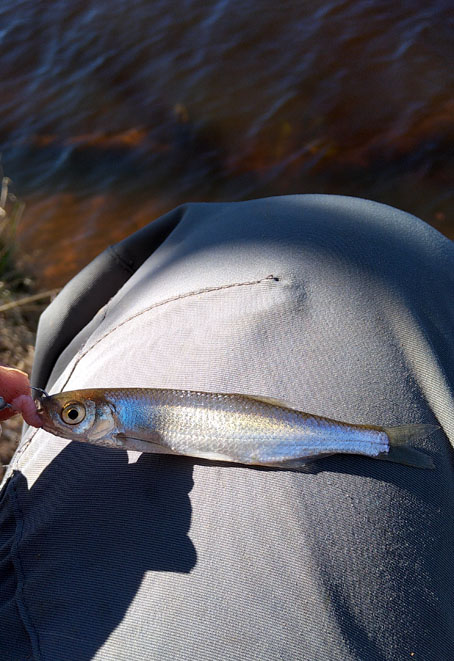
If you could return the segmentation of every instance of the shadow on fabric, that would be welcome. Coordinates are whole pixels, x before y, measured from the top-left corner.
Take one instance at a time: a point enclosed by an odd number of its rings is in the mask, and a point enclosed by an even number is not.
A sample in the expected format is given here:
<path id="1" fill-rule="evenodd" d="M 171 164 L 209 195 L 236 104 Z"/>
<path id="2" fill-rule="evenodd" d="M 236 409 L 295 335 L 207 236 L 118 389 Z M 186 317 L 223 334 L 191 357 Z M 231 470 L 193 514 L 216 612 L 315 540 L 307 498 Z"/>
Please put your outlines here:
<path id="1" fill-rule="evenodd" d="M 126 453 L 71 443 L 55 458 L 29 490 L 24 476 L 17 471 L 3 492 L 2 516 L 8 520 L 0 526 L 1 535 L 0 548 L 8 550 L 1 574 L 3 622 L 14 622 L 20 612 L 21 621 L 16 624 L 19 639 L 25 628 L 38 659 L 41 638 L 46 650 L 65 651 L 66 657 L 86 661 L 92 658 L 133 605 L 134 598 L 148 571 L 189 573 L 196 564 L 196 551 L 188 535 L 191 519 L 191 505 L 188 495 L 193 485 L 192 475 L 193 465 L 189 459 L 142 454 L 136 463 L 128 464 Z M 1 627 L 0 643 L 13 644 L 12 631 Z M 102 484 L 99 479 L 99 467 L 111 463 L 111 470 L 102 470 Z M 8 647 L 2 646 L 6 654 Z"/>

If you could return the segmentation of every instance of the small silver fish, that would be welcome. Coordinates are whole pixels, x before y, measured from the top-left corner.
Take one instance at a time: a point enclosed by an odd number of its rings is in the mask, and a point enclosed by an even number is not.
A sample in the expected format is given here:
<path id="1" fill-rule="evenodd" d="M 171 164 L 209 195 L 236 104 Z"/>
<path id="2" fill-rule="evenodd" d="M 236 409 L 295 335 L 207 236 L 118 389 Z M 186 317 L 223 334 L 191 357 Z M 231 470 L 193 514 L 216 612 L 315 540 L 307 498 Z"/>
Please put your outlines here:
<path id="1" fill-rule="evenodd" d="M 270 398 L 236 394 L 224 394 L 167 389 L 91 389 L 71 391 L 50 395 L 41 390 L 36 402 L 44 430 L 61 437 L 107 447 L 146 452 L 183 455 L 213 460 L 288 469 L 302 469 L 312 460 L 337 453 L 362 455 L 422 468 L 435 468 L 429 455 L 405 445 L 409 440 L 427 435 L 438 427 L 431 425 L 407 425 L 400 427 L 386 427 L 350 424 L 302 412 L 288 404 Z"/>

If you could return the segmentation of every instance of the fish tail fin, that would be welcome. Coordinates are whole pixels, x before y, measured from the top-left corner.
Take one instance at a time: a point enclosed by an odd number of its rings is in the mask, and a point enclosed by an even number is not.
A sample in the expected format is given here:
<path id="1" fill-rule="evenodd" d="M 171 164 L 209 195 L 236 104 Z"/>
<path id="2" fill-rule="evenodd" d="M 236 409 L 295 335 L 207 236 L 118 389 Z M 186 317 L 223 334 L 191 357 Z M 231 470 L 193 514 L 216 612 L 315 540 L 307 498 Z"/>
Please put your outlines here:
<path id="1" fill-rule="evenodd" d="M 383 431 L 387 434 L 390 444 L 389 452 L 377 456 L 378 459 L 399 463 L 419 468 L 427 469 L 431 469 L 435 468 L 432 458 L 424 452 L 408 446 L 408 443 L 414 439 L 426 437 L 439 428 L 439 426 L 430 424 L 410 424 L 394 427 L 383 427 Z"/>
<path id="2" fill-rule="evenodd" d="M 387 434 L 391 446 L 398 446 L 405 445 L 414 440 L 427 437 L 435 431 L 440 428 L 438 425 L 428 424 L 408 424 L 404 425 L 391 427 L 383 427 L 383 431 Z"/>

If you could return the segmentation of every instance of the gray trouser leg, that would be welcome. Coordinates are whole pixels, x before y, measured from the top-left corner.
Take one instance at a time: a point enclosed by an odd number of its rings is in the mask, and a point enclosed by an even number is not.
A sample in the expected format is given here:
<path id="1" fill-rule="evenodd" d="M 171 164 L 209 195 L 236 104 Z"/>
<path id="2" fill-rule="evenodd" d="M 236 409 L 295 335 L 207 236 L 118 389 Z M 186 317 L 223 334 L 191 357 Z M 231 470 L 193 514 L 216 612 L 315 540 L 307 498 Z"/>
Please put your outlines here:
<path id="1" fill-rule="evenodd" d="M 53 392 L 86 387 L 163 387 L 265 395 L 289 401 L 303 410 L 351 422 L 393 425 L 424 422 L 440 424 L 440 431 L 414 445 L 433 456 L 435 470 L 422 470 L 360 457 L 334 456 L 318 461 L 312 474 L 265 470 L 162 455 L 141 455 L 69 442 L 29 429 L 13 462 L 14 473 L 2 490 L 0 541 L 4 560 L 0 566 L 0 648 L 6 661 L 33 656 L 54 661 L 170 659 L 289 661 L 439 660 L 452 658 L 454 651 L 453 593 L 453 463 L 454 249 L 452 243 L 414 217 L 381 204 L 345 197 L 306 195 L 238 203 L 187 205 L 166 216 L 153 236 L 149 228 L 108 252 L 67 288 L 47 311 L 38 338 L 35 383 Z"/>

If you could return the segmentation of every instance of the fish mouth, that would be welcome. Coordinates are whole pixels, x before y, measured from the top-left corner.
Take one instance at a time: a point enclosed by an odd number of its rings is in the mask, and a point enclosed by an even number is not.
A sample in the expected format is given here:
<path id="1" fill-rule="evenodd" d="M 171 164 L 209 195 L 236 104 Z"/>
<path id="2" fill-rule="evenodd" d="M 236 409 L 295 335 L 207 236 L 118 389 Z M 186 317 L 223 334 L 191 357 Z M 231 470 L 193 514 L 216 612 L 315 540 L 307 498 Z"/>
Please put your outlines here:
<path id="1" fill-rule="evenodd" d="M 34 401 L 36 408 L 38 414 L 42 414 L 44 412 L 43 401 L 43 400 L 48 398 L 50 397 L 46 391 L 41 388 L 37 387 L 31 386 L 31 390 L 33 391 L 37 391 L 38 395 L 34 397 Z"/>
<path id="2" fill-rule="evenodd" d="M 36 412 L 42 420 L 45 413 L 45 410 L 40 399 L 36 399 L 32 401 L 36 402 L 35 403 L 36 408 Z"/>
<path id="3" fill-rule="evenodd" d="M 55 434 L 55 426 L 49 411 L 49 407 L 51 396 L 47 392 L 40 388 L 35 387 L 31 387 L 33 395 L 35 390 L 37 393 L 34 397 L 34 402 L 36 409 L 36 411 L 42 423 L 42 430 Z"/>

